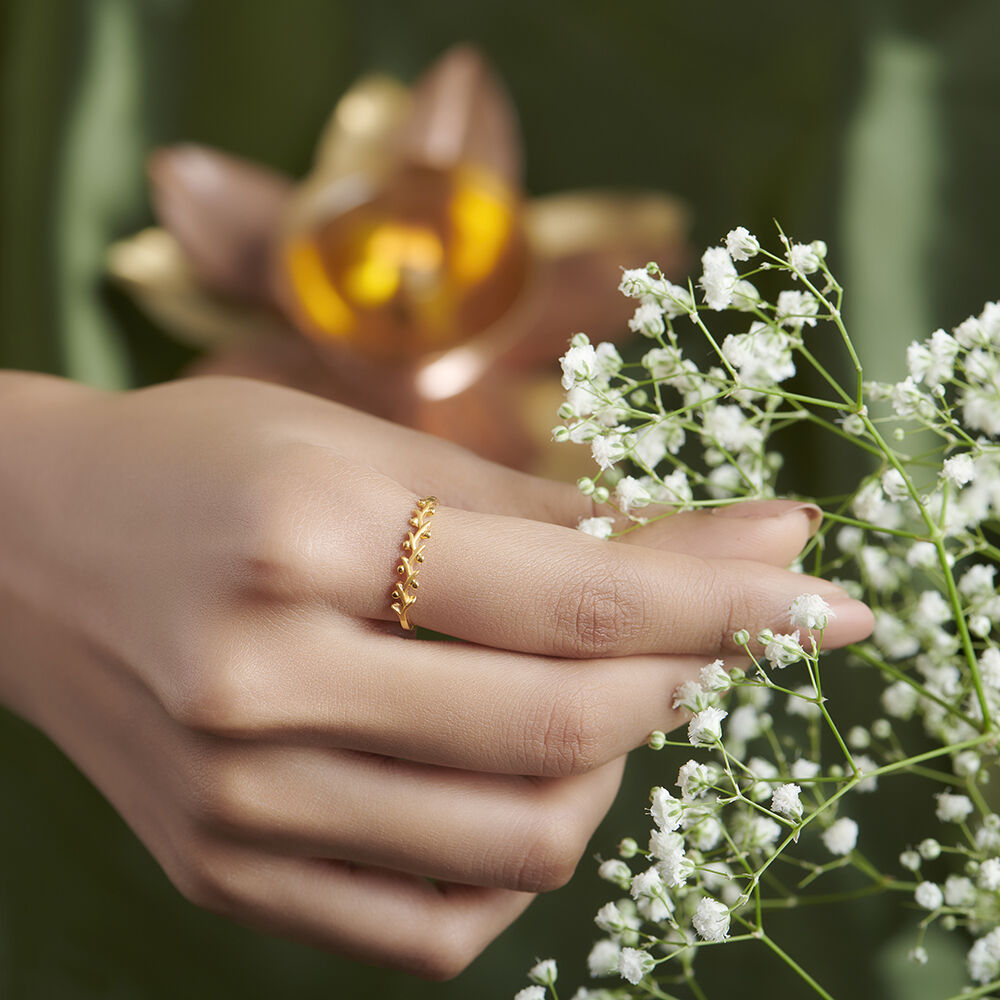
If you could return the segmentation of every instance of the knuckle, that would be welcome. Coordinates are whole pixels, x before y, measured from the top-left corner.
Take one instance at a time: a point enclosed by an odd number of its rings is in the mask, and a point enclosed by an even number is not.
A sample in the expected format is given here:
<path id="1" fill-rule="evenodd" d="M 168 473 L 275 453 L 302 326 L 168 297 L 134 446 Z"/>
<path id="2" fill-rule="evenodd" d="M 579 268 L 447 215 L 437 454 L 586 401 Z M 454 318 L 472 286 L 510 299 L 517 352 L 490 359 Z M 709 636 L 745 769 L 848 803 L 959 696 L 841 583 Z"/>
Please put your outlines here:
<path id="1" fill-rule="evenodd" d="M 573 818 L 550 809 L 542 822 L 536 821 L 530 833 L 526 835 L 523 846 L 511 864 L 509 887 L 522 892 L 547 892 L 560 888 L 568 883 L 573 875 L 586 847 L 586 841 L 581 835 Z"/>
<path id="2" fill-rule="evenodd" d="M 261 797 L 257 795 L 245 770 L 237 765 L 224 760 L 206 765 L 189 786 L 189 810 L 194 823 L 198 829 L 216 834 L 241 835 L 266 829 L 266 818 L 262 815 Z"/>
<path id="3" fill-rule="evenodd" d="M 251 509 L 235 576 L 242 591 L 251 600 L 269 602 L 295 602 L 308 594 L 313 571 L 305 525 L 309 508 L 302 491 L 301 475 L 276 484 L 270 477 L 249 505 Z"/>
<path id="4" fill-rule="evenodd" d="M 596 690 L 575 678 L 561 684 L 553 697 L 540 699 L 537 716 L 527 731 L 534 734 L 534 739 L 529 741 L 527 747 L 533 770 L 541 775 L 559 777 L 584 773 L 592 770 L 603 762 L 606 724 L 603 701 Z"/>
<path id="5" fill-rule="evenodd" d="M 215 657 L 198 672 L 193 671 L 182 686 L 169 698 L 168 710 L 173 720 L 192 732 L 222 737 L 239 738 L 258 733 L 266 724 L 260 713 L 261 699 L 254 694 L 254 689 L 259 686 L 260 672 L 253 668 L 247 657 L 233 654 Z"/>
<path id="6" fill-rule="evenodd" d="M 647 602 L 644 583 L 637 570 L 623 559 L 609 561 L 584 579 L 571 579 L 564 587 L 557 602 L 554 623 L 556 652 L 565 655 L 587 657 L 605 656 L 628 647 L 644 631 Z"/>
<path id="7" fill-rule="evenodd" d="M 485 942 L 481 941 L 469 928 L 465 921 L 448 919 L 438 923 L 433 941 L 424 941 L 400 959 L 399 965 L 407 971 L 423 979 L 439 982 L 447 981 L 455 978 L 465 970 L 483 949 Z"/>
<path id="8" fill-rule="evenodd" d="M 171 879 L 175 886 L 188 901 L 199 908 L 224 916 L 230 916 L 240 911 L 244 897 L 239 885 L 238 875 L 234 869 L 226 863 L 219 852 L 200 846 L 186 856 L 184 866 L 171 873 Z"/>
<path id="9" fill-rule="evenodd" d="M 761 592 L 759 578 L 752 580 L 738 580 L 725 571 L 713 568 L 708 576 L 706 606 L 717 612 L 718 632 L 715 637 L 717 650 L 733 648 L 732 636 L 735 632 L 743 627 L 755 630 L 767 623 L 760 621 Z"/>

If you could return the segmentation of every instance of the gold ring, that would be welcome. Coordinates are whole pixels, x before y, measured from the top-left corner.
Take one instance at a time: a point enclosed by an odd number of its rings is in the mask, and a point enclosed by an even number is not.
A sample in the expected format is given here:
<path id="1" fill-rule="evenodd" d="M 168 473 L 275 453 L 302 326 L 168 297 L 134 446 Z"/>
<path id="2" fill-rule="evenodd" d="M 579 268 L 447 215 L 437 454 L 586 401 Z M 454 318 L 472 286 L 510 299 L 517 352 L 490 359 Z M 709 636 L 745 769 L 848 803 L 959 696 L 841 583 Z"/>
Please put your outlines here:
<path id="1" fill-rule="evenodd" d="M 392 591 L 393 602 L 391 607 L 398 617 L 401 627 L 405 630 L 412 630 L 413 626 L 408 622 L 408 610 L 415 603 L 419 584 L 416 578 L 419 570 L 419 564 L 424 561 L 423 553 L 426 539 L 430 538 L 429 523 L 435 511 L 438 500 L 433 496 L 427 496 L 418 500 L 412 516 L 409 520 L 410 529 L 402 545 L 403 553 L 396 567 L 396 573 L 402 578 Z"/>

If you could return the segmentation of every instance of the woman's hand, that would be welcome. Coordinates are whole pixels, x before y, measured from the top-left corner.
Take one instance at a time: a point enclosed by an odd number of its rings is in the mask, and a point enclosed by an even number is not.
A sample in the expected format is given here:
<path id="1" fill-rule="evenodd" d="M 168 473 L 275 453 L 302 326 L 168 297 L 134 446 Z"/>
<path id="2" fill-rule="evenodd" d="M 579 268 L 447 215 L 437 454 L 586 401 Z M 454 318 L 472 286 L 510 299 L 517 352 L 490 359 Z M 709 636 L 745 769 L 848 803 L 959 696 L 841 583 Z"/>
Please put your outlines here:
<path id="1" fill-rule="evenodd" d="M 360 958 L 439 978 L 456 974 L 529 903 L 531 893 L 564 884 L 616 793 L 624 755 L 655 729 L 671 729 L 683 720 L 671 707 L 674 688 L 722 652 L 735 628 L 787 627 L 786 607 L 801 592 L 822 593 L 838 613 L 824 635 L 827 646 L 860 639 L 870 629 L 869 611 L 832 585 L 783 570 L 808 538 L 813 509 L 789 502 L 736 506 L 723 514 L 677 514 L 614 545 L 570 529 L 591 510 L 576 490 L 490 465 L 453 446 L 296 392 L 241 380 L 201 379 L 111 396 L 59 381 L 11 374 L 0 379 L 0 630 L 5 639 L 0 698 L 48 733 L 102 790 L 189 899 L 243 922 Z M 395 568 L 417 496 L 439 496 L 411 620 L 468 642 L 406 641 L 390 608 Z"/>

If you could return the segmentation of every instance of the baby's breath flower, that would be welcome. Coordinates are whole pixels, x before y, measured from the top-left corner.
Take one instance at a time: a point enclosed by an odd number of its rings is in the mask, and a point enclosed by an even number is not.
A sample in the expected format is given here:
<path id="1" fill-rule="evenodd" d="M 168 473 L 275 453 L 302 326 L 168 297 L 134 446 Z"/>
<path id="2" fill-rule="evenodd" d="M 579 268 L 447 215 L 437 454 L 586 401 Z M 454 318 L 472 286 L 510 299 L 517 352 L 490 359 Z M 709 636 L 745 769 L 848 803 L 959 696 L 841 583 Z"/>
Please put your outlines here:
<path id="1" fill-rule="evenodd" d="M 767 629 L 758 636 L 758 641 L 764 645 L 764 656 L 772 668 L 781 669 L 802 659 L 805 654 L 799 641 L 800 633 L 797 628 L 793 634 L 776 634 Z"/>
<path id="2" fill-rule="evenodd" d="M 973 804 L 969 798 L 964 795 L 945 792 L 936 795 L 937 803 L 936 814 L 938 819 L 944 822 L 964 822 L 974 809 Z"/>
<path id="3" fill-rule="evenodd" d="M 820 774 L 821 768 L 818 763 L 803 758 L 799 758 L 791 765 L 791 774 L 794 779 L 799 782 L 812 780 Z"/>
<path id="4" fill-rule="evenodd" d="M 811 293 L 790 290 L 779 293 L 776 309 L 776 318 L 779 324 L 797 332 L 805 325 L 816 327 L 819 304 L 817 300 Z"/>
<path id="5" fill-rule="evenodd" d="M 831 618 L 835 617 L 828 603 L 821 596 L 814 594 L 804 594 L 795 598 L 792 602 L 789 615 L 791 624 L 800 628 L 811 629 L 824 629 Z"/>
<path id="6" fill-rule="evenodd" d="M 873 721 L 871 728 L 873 737 L 880 740 L 888 740 L 891 736 L 893 731 L 891 723 L 886 719 L 880 718 Z"/>
<path id="7" fill-rule="evenodd" d="M 650 814 L 660 831 L 669 832 L 676 830 L 680 825 L 683 814 L 683 802 L 677 799 L 666 789 L 658 786 L 651 791 L 651 799 Z"/>
<path id="8" fill-rule="evenodd" d="M 593 517 L 581 519 L 577 526 L 580 531 L 598 538 L 606 539 L 612 534 L 614 527 L 614 520 L 610 517 Z"/>
<path id="9" fill-rule="evenodd" d="M 617 934 L 624 932 L 628 927 L 624 917 L 614 902 L 609 902 L 601 907 L 594 919 L 595 924 L 602 930 L 608 933 Z"/>
<path id="10" fill-rule="evenodd" d="M 788 698 L 786 710 L 790 715 L 800 716 L 807 719 L 815 718 L 820 715 L 820 709 L 816 701 L 816 692 L 810 685 L 799 685 Z"/>
<path id="11" fill-rule="evenodd" d="M 567 390 L 572 389 L 576 383 L 588 381 L 592 379 L 598 371 L 598 365 L 595 348 L 588 343 L 570 347 L 566 354 L 560 360 L 563 372 L 562 381 L 563 388 Z"/>
<path id="12" fill-rule="evenodd" d="M 728 936 L 730 921 L 730 911 L 725 905 L 710 897 L 703 897 L 698 903 L 692 919 L 692 923 L 699 936 L 704 940 L 712 942 L 721 942 Z"/>
<path id="13" fill-rule="evenodd" d="M 624 476 L 617 484 L 615 490 L 615 498 L 619 507 L 626 512 L 633 508 L 640 508 L 650 503 L 651 497 L 644 485 L 631 476 Z"/>
<path id="14" fill-rule="evenodd" d="M 546 990 L 543 986 L 533 985 L 519 991 L 514 995 L 514 1000 L 545 1000 L 546 996 Z"/>
<path id="15" fill-rule="evenodd" d="M 881 697 L 883 707 L 888 714 L 896 718 L 907 719 L 913 715 L 919 701 L 919 694 L 911 685 L 903 681 L 897 681 L 883 691 Z"/>
<path id="16" fill-rule="evenodd" d="M 931 542 L 914 542 L 907 551 L 906 559 L 909 565 L 915 568 L 929 569 L 937 565 L 938 555 L 936 547 Z"/>
<path id="17" fill-rule="evenodd" d="M 935 860 L 941 855 L 941 844 L 935 839 L 931 838 L 927 838 L 918 845 L 918 850 L 922 858 L 926 860 Z"/>
<path id="18" fill-rule="evenodd" d="M 929 958 L 926 948 L 918 946 L 908 952 L 908 959 L 913 962 L 919 965 L 927 965 Z"/>
<path id="19" fill-rule="evenodd" d="M 860 750 L 867 749 L 871 743 L 871 735 L 868 730 L 860 726 L 854 726 L 848 732 L 846 739 L 849 747 L 854 750 Z"/>
<path id="20" fill-rule="evenodd" d="M 721 740 L 721 722 L 729 713 L 716 707 L 709 707 L 697 713 L 688 725 L 688 740 L 692 745 L 701 746 L 713 746 Z"/>
<path id="21" fill-rule="evenodd" d="M 991 892 L 995 892 L 1000 891 L 1000 857 L 993 857 L 981 862 L 977 877 L 977 885 L 982 889 Z"/>
<path id="22" fill-rule="evenodd" d="M 691 680 L 683 683 L 676 688 L 673 703 L 673 709 L 685 709 L 693 713 L 697 713 L 713 705 L 717 699 L 715 693 L 706 691 L 699 681 Z"/>
<path id="23" fill-rule="evenodd" d="M 606 470 L 625 457 L 627 450 L 620 434 L 608 433 L 594 438 L 591 444 L 592 455 L 594 460 L 601 469 Z"/>
<path id="24" fill-rule="evenodd" d="M 618 970 L 621 976 L 633 985 L 637 985 L 656 965 L 655 959 L 646 951 L 629 947 L 624 947 L 621 952 Z"/>
<path id="25" fill-rule="evenodd" d="M 976 470 L 971 455 L 963 453 L 948 458 L 944 461 L 942 469 L 942 478 L 956 486 L 961 487 L 975 480 Z"/>
<path id="26" fill-rule="evenodd" d="M 716 693 L 727 691 L 731 685 L 730 677 L 724 666 L 724 660 L 717 659 L 702 668 L 699 674 L 699 681 L 704 690 Z"/>
<path id="27" fill-rule="evenodd" d="M 818 270 L 822 263 L 822 255 L 818 253 L 815 245 L 794 244 L 786 251 L 786 256 L 793 269 L 803 274 L 809 274 Z"/>
<path id="28" fill-rule="evenodd" d="M 720 246 L 706 249 L 702 257 L 703 272 L 698 282 L 703 291 L 706 304 L 713 310 L 720 311 L 726 309 L 732 302 L 733 292 L 738 276 L 734 265 L 728 251 Z"/>
<path id="29" fill-rule="evenodd" d="M 771 803 L 771 810 L 796 821 L 803 816 L 803 807 L 799 798 L 801 790 L 799 785 L 790 783 L 780 785 L 774 790 Z"/>
<path id="30" fill-rule="evenodd" d="M 609 499 L 626 517 L 653 502 L 690 510 L 707 500 L 773 496 L 782 457 L 774 448 L 774 432 L 812 413 L 843 426 L 843 435 L 877 457 L 862 480 L 832 491 L 843 498 L 830 513 L 857 523 L 822 528 L 799 569 L 838 580 L 852 597 L 870 602 L 876 620 L 872 636 L 858 647 L 856 660 L 884 679 L 877 709 L 884 717 L 844 729 L 822 698 L 825 667 L 817 639 L 831 619 L 829 604 L 818 595 L 801 593 L 789 609 L 789 634 L 761 631 L 759 662 L 778 669 L 803 658 L 802 685 L 793 687 L 757 667 L 727 672 L 721 660 L 707 665 L 674 691 L 674 706 L 691 712 L 688 740 L 723 755 L 727 766 L 688 760 L 676 773 L 680 799 L 659 787 L 651 795 L 647 869 L 635 875 L 625 860 L 647 855 L 630 836 L 620 842 L 618 859 L 601 863 L 600 875 L 631 896 L 603 906 L 595 920 L 608 939 L 595 944 L 587 963 L 594 976 L 615 970 L 637 985 L 657 962 L 639 943 L 656 941 L 665 958 L 698 942 L 722 941 L 745 894 L 772 856 L 799 838 L 804 816 L 818 816 L 822 844 L 841 864 L 857 864 L 858 824 L 826 807 L 849 808 L 849 795 L 876 789 L 876 773 L 887 763 L 904 774 L 923 737 L 933 745 L 938 769 L 949 759 L 959 788 L 968 781 L 972 796 L 948 789 L 936 796 L 935 816 L 948 826 L 898 857 L 914 876 L 914 900 L 943 931 L 968 928 L 976 939 L 966 957 L 970 979 L 985 986 L 1000 976 L 1000 815 L 976 816 L 976 803 L 986 809 L 977 787 L 992 775 L 1000 720 L 1000 607 L 991 527 L 1000 522 L 1000 315 L 1000 302 L 990 304 L 948 333 L 941 329 L 907 347 L 905 368 L 893 381 L 844 384 L 843 405 L 817 412 L 808 396 L 783 390 L 804 354 L 807 329 L 835 321 L 831 350 L 841 347 L 840 285 L 825 267 L 826 246 L 782 238 L 785 261 L 755 265 L 772 273 L 759 289 L 735 265 L 760 253 L 760 242 L 743 226 L 704 253 L 698 287 L 707 307 L 699 310 L 691 290 L 670 284 L 655 265 L 622 272 L 621 291 L 635 300 L 630 329 L 655 341 L 631 372 L 613 345 L 574 335 L 561 362 L 566 395 L 555 437 L 587 445 L 604 474 L 581 481 L 579 489 L 599 504 Z M 710 310 L 752 311 L 728 337 L 709 333 L 712 361 L 703 366 L 697 346 L 682 352 L 672 322 L 686 313 L 704 333 Z M 775 709 L 808 720 L 795 734 L 817 748 L 847 747 L 849 758 L 786 760 L 790 733 L 771 733 Z M 933 883 L 931 867 L 962 856 L 965 870 Z M 580 528 L 608 538 L 617 524 L 610 517 L 585 519 Z M 633 995 L 624 985 L 615 991 L 580 990 L 576 1000 Z M 739 629 L 737 644 L 753 652 L 750 630 Z M 772 279 L 793 283 L 765 301 Z M 922 965 L 928 954 L 918 942 L 909 957 Z M 924 727 L 924 737 L 895 720 L 912 720 Z M 657 731 L 648 744 L 663 748 L 668 738 Z M 771 747 L 766 758 L 759 755 L 765 734 Z M 542 994 L 549 981 L 532 977 Z"/>
<path id="31" fill-rule="evenodd" d="M 664 312 L 654 299 L 647 299 L 637 306 L 633 316 L 628 323 L 629 328 L 634 332 L 650 338 L 656 338 L 665 332 Z"/>
<path id="32" fill-rule="evenodd" d="M 870 756 L 858 754 L 854 758 L 855 765 L 859 773 L 863 775 L 876 770 L 878 765 Z M 872 792 L 876 790 L 877 786 L 877 778 L 874 776 L 868 776 L 859 781 L 855 787 L 858 792 Z"/>
<path id="33" fill-rule="evenodd" d="M 908 499 L 910 495 L 908 486 L 901 473 L 895 468 L 890 468 L 883 473 L 880 479 L 882 488 L 886 496 L 893 502 L 899 502 Z"/>
<path id="34" fill-rule="evenodd" d="M 948 876 L 944 885 L 944 900 L 949 907 L 964 908 L 973 906 L 976 901 L 976 892 L 972 881 L 967 877 L 952 874 Z"/>
<path id="35" fill-rule="evenodd" d="M 1000 927 L 996 927 L 974 943 L 967 956 L 967 967 L 971 978 L 977 983 L 986 984 L 1000 976 Z"/>
<path id="36" fill-rule="evenodd" d="M 637 842 L 632 837 L 626 837 L 619 842 L 618 851 L 619 856 L 625 859 L 629 859 L 636 856 L 639 851 Z"/>
<path id="37" fill-rule="evenodd" d="M 680 767 L 676 784 L 681 790 L 684 799 L 689 800 L 701 798 L 713 786 L 713 779 L 708 767 L 693 760 L 690 760 Z"/>
<path id="38" fill-rule="evenodd" d="M 667 738 L 665 733 L 659 730 L 653 730 L 647 739 L 647 745 L 651 750 L 658 751 L 663 749 L 666 744 Z"/>
<path id="39" fill-rule="evenodd" d="M 976 774 L 980 770 L 982 763 L 980 756 L 973 750 L 968 750 L 960 752 L 956 755 L 953 761 L 953 767 L 956 775 L 963 777 L 970 777 Z"/>
<path id="40" fill-rule="evenodd" d="M 726 239 L 726 248 L 733 261 L 743 261 L 753 258 L 760 250 L 760 242 L 745 227 L 740 226 L 728 232 Z"/>
<path id="41" fill-rule="evenodd" d="M 922 343 L 912 342 L 907 349 L 907 362 L 910 375 L 917 382 L 923 382 L 931 389 L 952 378 L 956 356 L 959 350 L 959 343 L 943 330 L 939 329 Z"/>
<path id="42" fill-rule="evenodd" d="M 917 885 L 914 894 L 914 899 L 918 906 L 924 909 L 933 911 L 941 907 L 944 903 L 944 895 L 940 886 L 933 882 L 925 881 Z"/>
<path id="43" fill-rule="evenodd" d="M 683 838 L 675 833 L 673 842 L 668 842 L 666 837 L 658 839 L 656 843 L 658 863 L 657 869 L 666 884 L 672 888 L 679 888 L 684 886 L 694 873 L 695 869 L 694 863 L 683 849 Z"/>
<path id="44" fill-rule="evenodd" d="M 616 942 L 608 939 L 602 939 L 594 944 L 587 958 L 588 971 L 592 977 L 609 976 L 619 971 L 621 948 Z"/>
<path id="45" fill-rule="evenodd" d="M 634 269 L 623 269 L 622 276 L 618 289 L 624 296 L 634 298 L 649 295 L 652 290 L 651 285 L 652 277 L 646 268 L 636 268 Z"/>
<path id="46" fill-rule="evenodd" d="M 619 859 L 610 859 L 602 863 L 598 869 L 598 875 L 606 881 L 612 882 L 625 891 L 629 888 L 633 875 L 632 871 L 625 862 Z"/>
<path id="47" fill-rule="evenodd" d="M 539 962 L 529 971 L 528 978 L 539 985 L 546 986 L 551 986 L 555 984 L 558 975 L 557 962 L 553 959 L 547 959 Z"/>
<path id="48" fill-rule="evenodd" d="M 828 829 L 824 831 L 821 838 L 828 851 L 836 856 L 844 856 L 853 851 L 856 846 L 858 838 L 858 825 L 853 819 L 842 817 L 834 822 Z"/>
<path id="49" fill-rule="evenodd" d="M 656 867 L 652 867 L 634 876 L 631 883 L 630 892 L 633 899 L 638 900 L 643 897 L 656 898 L 662 895 L 664 891 L 663 881 Z"/>

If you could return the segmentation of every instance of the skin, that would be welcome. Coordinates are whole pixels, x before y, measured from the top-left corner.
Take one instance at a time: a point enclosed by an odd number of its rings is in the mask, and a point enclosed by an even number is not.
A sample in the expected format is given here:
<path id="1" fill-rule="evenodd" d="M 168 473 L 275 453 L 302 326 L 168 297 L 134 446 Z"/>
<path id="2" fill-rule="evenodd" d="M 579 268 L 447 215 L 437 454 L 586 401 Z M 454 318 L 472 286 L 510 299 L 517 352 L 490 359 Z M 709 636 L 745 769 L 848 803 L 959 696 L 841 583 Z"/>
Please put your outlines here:
<path id="1" fill-rule="evenodd" d="M 564 884 L 617 792 L 625 755 L 655 729 L 670 730 L 685 721 L 672 707 L 673 690 L 729 646 L 734 629 L 787 628 L 786 608 L 798 593 L 819 592 L 838 614 L 824 635 L 828 647 L 858 640 L 871 630 L 870 612 L 829 583 L 785 571 L 817 524 L 817 509 L 787 501 L 738 505 L 724 513 L 678 514 L 629 535 L 627 544 L 600 541 L 572 529 L 592 509 L 575 488 L 511 472 L 443 442 L 304 394 L 242 379 L 201 378 L 123 394 L 105 394 L 54 378 L 0 373 L 0 632 L 5 638 L 0 700 L 48 734 L 106 795 L 189 900 L 246 924 L 360 959 L 439 979 L 456 975 L 529 904 L 533 894 Z M 468 642 L 411 641 L 388 608 L 401 544 L 416 497 L 439 496 L 411 621 Z"/>

